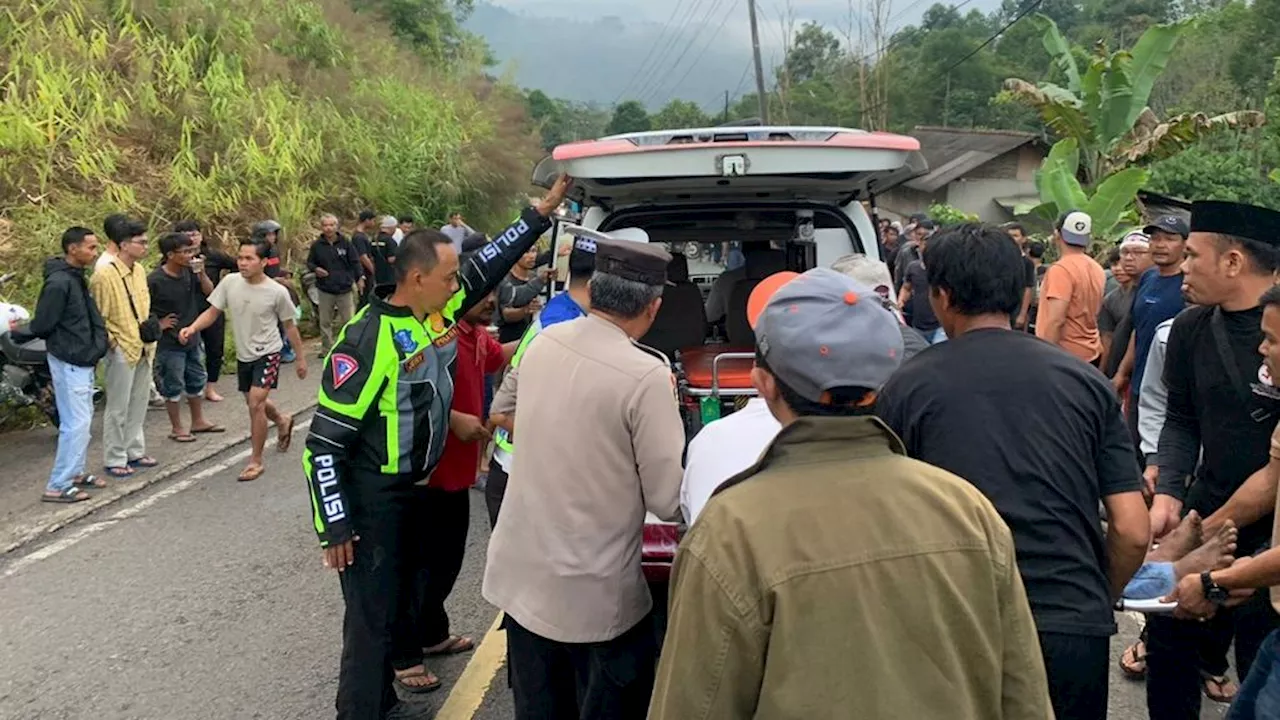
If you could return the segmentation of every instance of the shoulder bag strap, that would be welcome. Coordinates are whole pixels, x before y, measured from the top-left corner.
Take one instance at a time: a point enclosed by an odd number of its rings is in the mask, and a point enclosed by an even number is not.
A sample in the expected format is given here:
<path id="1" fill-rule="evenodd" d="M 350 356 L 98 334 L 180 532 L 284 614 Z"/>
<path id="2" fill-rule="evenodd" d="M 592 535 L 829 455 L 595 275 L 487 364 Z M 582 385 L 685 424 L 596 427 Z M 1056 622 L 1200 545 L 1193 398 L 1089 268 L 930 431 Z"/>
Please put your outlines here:
<path id="1" fill-rule="evenodd" d="M 121 279 L 131 310 L 136 322 L 141 323 L 142 321 L 136 309 L 129 286 L 127 279 L 120 270 L 118 266 L 113 263 L 111 265 Z"/>
<path id="2" fill-rule="evenodd" d="M 1231 349 L 1230 341 L 1220 307 L 1215 307 L 1210 318 L 1210 326 L 1216 348 L 1227 375 L 1239 399 L 1246 408 L 1253 405 L 1253 394 L 1249 385 L 1245 383 L 1241 376 L 1237 362 Z M 1261 408 L 1255 407 L 1250 410 L 1250 415 L 1255 422 L 1263 422 L 1271 417 L 1271 413 Z"/>

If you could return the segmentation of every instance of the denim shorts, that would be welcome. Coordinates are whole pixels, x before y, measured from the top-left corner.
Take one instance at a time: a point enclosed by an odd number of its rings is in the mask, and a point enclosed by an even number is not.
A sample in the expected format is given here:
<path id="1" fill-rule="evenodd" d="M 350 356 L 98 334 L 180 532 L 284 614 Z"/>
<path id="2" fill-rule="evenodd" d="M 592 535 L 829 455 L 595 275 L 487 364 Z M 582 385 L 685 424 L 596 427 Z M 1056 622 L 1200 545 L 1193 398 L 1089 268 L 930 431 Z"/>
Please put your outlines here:
<path id="1" fill-rule="evenodd" d="M 189 397 L 198 396 L 204 392 L 207 380 L 202 343 L 195 341 L 183 348 L 158 350 L 156 358 L 156 372 L 160 395 L 169 402 L 177 402 L 184 393 Z"/>

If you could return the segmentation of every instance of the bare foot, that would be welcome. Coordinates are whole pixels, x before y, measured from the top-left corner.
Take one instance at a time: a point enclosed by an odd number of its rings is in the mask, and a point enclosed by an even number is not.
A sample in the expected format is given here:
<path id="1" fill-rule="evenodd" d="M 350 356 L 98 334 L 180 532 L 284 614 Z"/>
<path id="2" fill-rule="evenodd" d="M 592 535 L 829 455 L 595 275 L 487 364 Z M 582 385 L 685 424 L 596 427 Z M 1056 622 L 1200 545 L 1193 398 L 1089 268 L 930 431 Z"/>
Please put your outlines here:
<path id="1" fill-rule="evenodd" d="M 1199 547 L 1173 563 L 1176 576 L 1179 580 L 1188 574 L 1198 574 L 1205 571 L 1227 568 L 1232 564 L 1237 545 L 1238 531 L 1233 522 L 1228 520 L 1215 535 L 1206 541 Z"/>
<path id="2" fill-rule="evenodd" d="M 1201 545 L 1201 519 L 1198 513 L 1193 510 L 1188 513 L 1177 527 L 1163 538 L 1158 546 L 1148 554 L 1146 561 L 1151 562 L 1173 562 L 1179 560 Z"/>
<path id="3" fill-rule="evenodd" d="M 211 386 L 207 386 L 205 392 L 205 397 L 206 401 L 214 403 L 221 402 L 225 399 Z"/>

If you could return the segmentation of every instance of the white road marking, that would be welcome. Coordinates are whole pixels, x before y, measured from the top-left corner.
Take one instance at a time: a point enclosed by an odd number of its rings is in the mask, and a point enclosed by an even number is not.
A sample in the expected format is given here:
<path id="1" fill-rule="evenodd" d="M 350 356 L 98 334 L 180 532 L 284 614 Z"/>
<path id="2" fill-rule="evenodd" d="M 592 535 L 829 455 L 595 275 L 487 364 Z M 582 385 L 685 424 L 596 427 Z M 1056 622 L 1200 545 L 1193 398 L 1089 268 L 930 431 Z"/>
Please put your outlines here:
<path id="1" fill-rule="evenodd" d="M 75 530 L 44 547 L 30 553 L 10 563 L 0 575 L 0 579 L 10 577 L 25 568 L 54 556 L 119 522 L 137 515 L 165 499 L 188 489 L 199 481 L 204 480 L 228 469 L 251 455 L 251 450 L 243 450 L 184 479 L 173 482 L 130 506 L 120 510 L 102 520 Z M 295 433 L 306 429 L 312 423 L 310 419 L 296 424 Z"/>

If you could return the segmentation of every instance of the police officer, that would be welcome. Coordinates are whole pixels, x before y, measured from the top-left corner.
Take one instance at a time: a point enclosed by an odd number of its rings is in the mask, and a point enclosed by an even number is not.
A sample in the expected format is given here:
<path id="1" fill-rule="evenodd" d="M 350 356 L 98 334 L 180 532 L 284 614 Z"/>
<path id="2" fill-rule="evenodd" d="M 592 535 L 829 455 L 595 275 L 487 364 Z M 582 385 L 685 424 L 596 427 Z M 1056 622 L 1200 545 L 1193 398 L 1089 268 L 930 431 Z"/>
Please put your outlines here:
<path id="1" fill-rule="evenodd" d="M 302 459 L 311 494 L 313 522 L 322 546 L 325 566 L 339 571 L 346 608 L 337 705 L 338 720 L 382 719 L 395 705 L 391 628 L 397 617 L 408 566 L 401 551 L 406 541 L 406 502 L 412 485 L 428 476 L 440 458 L 448 426 L 453 387 L 449 375 L 456 351 L 454 323 L 473 305 L 489 295 L 513 265 L 550 225 L 549 216 L 564 198 L 569 179 L 562 176 L 537 208 L 527 208 L 516 223 L 460 266 L 450 240 L 434 229 L 411 232 L 399 245 L 395 267 L 397 288 L 386 301 L 376 297 L 344 328 L 323 369 L 319 401 Z"/>
<path id="2" fill-rule="evenodd" d="M 653 684 L 656 643 L 649 617 L 653 601 L 641 570 L 640 541 L 646 510 L 666 520 L 678 518 L 684 432 L 667 363 L 634 343 L 648 331 L 660 306 L 670 256 L 653 244 L 598 240 L 594 275 L 589 282 L 589 315 L 545 328 L 529 345 L 519 366 L 519 397 L 513 429 L 519 443 L 502 509 L 489 545 L 483 595 L 506 613 L 510 674 L 517 720 L 614 719 L 644 718 Z"/>

